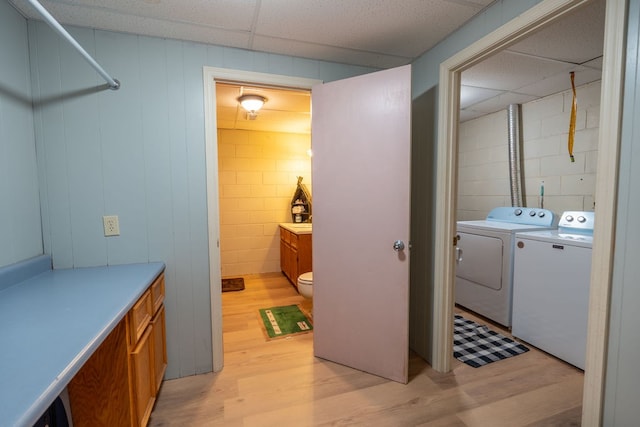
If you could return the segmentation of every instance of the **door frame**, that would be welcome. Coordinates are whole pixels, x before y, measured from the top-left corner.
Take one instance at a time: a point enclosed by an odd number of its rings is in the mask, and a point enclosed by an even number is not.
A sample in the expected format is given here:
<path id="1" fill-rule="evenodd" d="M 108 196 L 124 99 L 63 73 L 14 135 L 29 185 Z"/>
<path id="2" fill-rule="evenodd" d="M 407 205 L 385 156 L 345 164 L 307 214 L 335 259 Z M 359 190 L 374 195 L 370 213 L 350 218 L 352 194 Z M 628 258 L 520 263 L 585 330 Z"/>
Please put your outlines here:
<path id="1" fill-rule="evenodd" d="M 203 71 L 205 128 L 205 150 L 208 230 L 209 266 L 209 274 L 211 309 L 211 320 L 213 371 L 218 372 L 224 367 L 224 357 L 222 319 L 221 272 L 220 261 L 220 220 L 219 213 L 217 129 L 216 100 L 216 81 L 227 81 L 241 82 L 250 85 L 265 85 L 307 90 L 311 90 L 312 86 L 322 82 L 322 80 L 223 68 L 204 66 Z"/>
<path id="2" fill-rule="evenodd" d="M 437 156 L 436 215 L 435 251 L 434 292 L 434 318 L 433 368 L 441 372 L 450 372 L 453 349 L 453 320 L 455 264 L 453 254 L 456 218 L 458 135 L 460 76 L 463 71 L 588 2 L 590 0 L 544 0 L 538 4 L 486 36 L 449 58 L 440 65 Z M 626 27 L 626 8 L 624 2 L 606 0 L 606 11 L 597 171 L 598 175 L 595 198 L 598 202 L 595 209 L 598 225 L 594 232 L 591 278 L 587 352 L 583 397 L 582 422 L 585 426 L 599 426 L 602 415 L 608 322 L 616 210 L 617 178 L 625 49 L 624 31 L 619 30 Z"/>

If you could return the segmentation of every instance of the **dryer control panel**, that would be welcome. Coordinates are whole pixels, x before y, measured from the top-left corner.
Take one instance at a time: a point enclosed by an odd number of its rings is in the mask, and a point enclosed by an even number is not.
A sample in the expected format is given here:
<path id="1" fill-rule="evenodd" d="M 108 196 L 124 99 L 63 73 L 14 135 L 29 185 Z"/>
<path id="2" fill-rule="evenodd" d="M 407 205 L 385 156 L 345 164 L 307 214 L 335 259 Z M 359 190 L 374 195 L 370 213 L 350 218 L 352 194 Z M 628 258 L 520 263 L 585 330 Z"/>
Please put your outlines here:
<path id="1" fill-rule="evenodd" d="M 592 234 L 594 227 L 594 212 L 590 211 L 565 211 L 561 217 L 558 225 L 561 230 L 565 232 L 577 233 Z"/>
<path id="2" fill-rule="evenodd" d="M 554 227 L 555 225 L 556 218 L 553 212 L 547 209 L 543 209 L 523 207 L 497 207 L 490 211 L 486 219 L 488 221 L 494 221 L 505 222 L 544 227 Z"/>

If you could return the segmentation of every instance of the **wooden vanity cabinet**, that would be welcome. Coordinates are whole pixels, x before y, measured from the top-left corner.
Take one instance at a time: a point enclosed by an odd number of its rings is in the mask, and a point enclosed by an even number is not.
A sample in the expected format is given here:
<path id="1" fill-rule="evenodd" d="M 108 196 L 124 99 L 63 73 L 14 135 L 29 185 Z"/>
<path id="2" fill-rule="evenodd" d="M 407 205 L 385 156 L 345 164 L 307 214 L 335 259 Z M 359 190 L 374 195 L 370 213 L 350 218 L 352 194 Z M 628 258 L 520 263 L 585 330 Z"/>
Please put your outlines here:
<path id="1" fill-rule="evenodd" d="M 146 426 L 148 421 L 167 366 L 164 300 L 164 273 L 160 275 L 138 300 L 124 318 L 94 353 L 68 385 L 74 427 L 89 426 Z"/>
<path id="2" fill-rule="evenodd" d="M 285 275 L 297 289 L 297 279 L 300 274 L 312 271 L 312 234 L 308 233 L 294 233 L 281 226 L 280 229 L 280 254 L 281 270 Z"/>

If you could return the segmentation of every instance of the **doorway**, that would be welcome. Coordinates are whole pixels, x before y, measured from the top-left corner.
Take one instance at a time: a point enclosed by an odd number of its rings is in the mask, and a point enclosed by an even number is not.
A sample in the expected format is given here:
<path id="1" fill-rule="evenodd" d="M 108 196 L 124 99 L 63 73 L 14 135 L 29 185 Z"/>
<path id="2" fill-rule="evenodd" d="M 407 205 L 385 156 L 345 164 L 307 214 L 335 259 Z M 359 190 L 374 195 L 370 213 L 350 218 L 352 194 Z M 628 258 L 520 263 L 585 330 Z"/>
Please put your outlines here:
<path id="1" fill-rule="evenodd" d="M 206 147 L 205 157 L 206 163 L 209 258 L 210 270 L 211 318 L 212 334 L 213 368 L 214 372 L 220 371 L 224 365 L 224 358 L 222 328 L 221 267 L 220 260 L 220 219 L 218 177 L 218 119 L 216 113 L 217 97 L 216 82 L 246 82 L 251 85 L 290 88 L 310 91 L 313 85 L 322 82 L 318 80 L 238 70 L 225 69 L 212 67 L 203 67 L 203 80 L 205 92 L 204 100 Z"/>
<path id="2" fill-rule="evenodd" d="M 433 363 L 437 371 L 450 371 L 452 343 L 452 324 L 454 269 L 453 237 L 455 233 L 456 192 L 457 184 L 457 129 L 459 109 L 460 75 L 463 71 L 510 44 L 522 39 L 532 32 L 583 5 L 587 1 L 547 0 L 535 6 L 524 15 L 510 22 L 442 63 L 440 67 L 440 84 L 437 162 L 438 166 L 436 208 L 436 221 L 440 226 L 436 230 L 435 292 L 434 312 L 435 349 Z M 596 230 L 591 279 L 589 333 L 587 348 L 587 363 L 583 407 L 583 424 L 588 425 L 597 425 L 600 419 L 602 404 L 602 389 L 604 374 L 604 359 L 607 337 L 606 328 L 612 260 L 609 245 L 613 238 L 615 207 L 617 156 L 619 144 L 620 102 L 624 47 L 623 32 L 617 29 L 625 27 L 625 6 L 607 1 L 601 107 L 601 123 L 599 135 L 598 181 L 596 187 L 596 216 L 601 219 Z M 602 141 L 616 142 L 606 144 Z"/>
<path id="3" fill-rule="evenodd" d="M 253 274 L 280 272 L 280 235 L 279 224 L 293 222 L 290 202 L 297 188 L 298 177 L 306 188 L 312 189 L 310 152 L 311 142 L 310 92 L 306 90 L 260 86 L 234 82 L 216 82 L 217 105 L 216 109 L 218 140 L 218 145 L 221 273 L 223 280 Z M 245 110 L 237 100 L 243 97 L 256 97 L 265 101 L 262 107 L 254 112 Z"/>

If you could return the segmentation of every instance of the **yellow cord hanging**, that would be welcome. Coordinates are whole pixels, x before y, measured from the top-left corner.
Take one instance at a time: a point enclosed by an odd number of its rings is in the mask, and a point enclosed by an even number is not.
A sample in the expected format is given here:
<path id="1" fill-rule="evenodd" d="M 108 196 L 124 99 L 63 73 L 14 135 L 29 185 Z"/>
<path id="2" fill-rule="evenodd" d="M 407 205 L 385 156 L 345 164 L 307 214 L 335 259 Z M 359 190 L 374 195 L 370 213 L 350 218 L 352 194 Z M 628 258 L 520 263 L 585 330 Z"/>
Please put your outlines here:
<path id="1" fill-rule="evenodd" d="M 576 92 L 574 80 L 574 71 L 570 72 L 571 83 L 573 94 L 572 106 L 571 111 L 569 131 L 568 140 L 568 150 L 571 162 L 575 162 L 573 154 L 574 141 L 577 106 Z"/>

